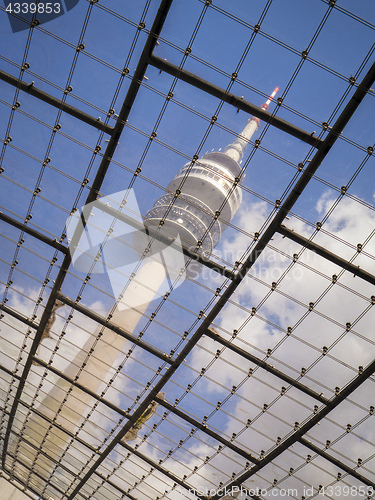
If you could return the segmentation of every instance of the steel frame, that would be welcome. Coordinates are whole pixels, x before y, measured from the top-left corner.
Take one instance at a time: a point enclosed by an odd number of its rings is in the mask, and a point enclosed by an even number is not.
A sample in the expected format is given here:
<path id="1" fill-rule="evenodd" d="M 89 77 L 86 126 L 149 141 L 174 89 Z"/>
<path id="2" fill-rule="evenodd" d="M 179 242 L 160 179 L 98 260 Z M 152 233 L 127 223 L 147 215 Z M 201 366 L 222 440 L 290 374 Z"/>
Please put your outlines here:
<path id="1" fill-rule="evenodd" d="M 325 417 L 343 401 L 348 397 L 366 380 L 375 372 L 375 360 L 369 364 L 363 372 L 357 376 L 332 399 L 330 403 L 313 416 L 304 424 L 300 428 L 296 430 L 287 438 L 278 445 L 261 460 L 260 464 L 255 465 L 254 467 L 241 475 L 227 486 L 228 489 L 241 484 L 255 474 L 269 463 L 280 455 L 284 451 L 297 442 L 313 427 Z M 212 499 L 217 500 L 221 497 L 216 495 Z"/>
<path id="2" fill-rule="evenodd" d="M 141 55 L 118 118 L 104 154 L 86 200 L 86 204 L 93 202 L 96 199 L 109 166 L 133 103 L 140 87 L 147 68 L 150 55 L 155 45 L 163 25 L 172 0 L 163 0 L 160 5 L 150 32 Z M 5 463 L 10 434 L 19 401 L 30 369 L 44 330 L 52 313 L 57 293 L 59 292 L 71 262 L 71 255 L 67 253 L 57 276 L 36 332 L 16 393 L 9 417 L 8 424 L 4 438 L 2 458 L 2 468 L 5 468 Z M 78 229 L 72 237 L 71 244 L 73 249 L 78 242 L 81 232 Z"/>
<path id="3" fill-rule="evenodd" d="M 21 377 L 2 365 L 0 365 L 0 370 L 7 374 L 8 375 L 13 377 L 17 380 L 20 380 Z"/>
<path id="4" fill-rule="evenodd" d="M 56 465 L 57 464 L 69 474 L 73 477 L 76 475 L 67 467 L 60 463 L 55 459 L 54 458 L 49 456 L 44 450 L 40 450 L 36 445 L 29 441 L 24 437 L 22 436 L 18 436 L 16 432 L 12 429 L 11 433 L 17 435 L 20 441 L 30 447 L 37 451 L 49 460 Z M 10 472 L 8 468 L 5 463 L 5 467 L 3 467 L 3 471 L 4 469 L 9 475 L 9 471 Z"/>
<path id="5" fill-rule="evenodd" d="M 65 255 L 69 253 L 69 248 L 55 239 L 50 238 L 39 231 L 30 227 L 26 223 L 22 223 L 2 212 L 0 212 L 0 219 L 10 225 L 30 235 L 48 245 L 56 249 Z M 184 247 L 182 250 L 184 254 L 191 259 L 196 261 L 210 269 L 232 280 L 235 273 L 208 258 L 188 249 Z M 99 202 L 97 204 L 97 207 L 116 218 L 142 231 L 145 231 L 145 227 L 130 217 Z M 149 229 L 147 231 L 151 237 L 170 245 L 170 241 L 157 231 Z"/>
<path id="6" fill-rule="evenodd" d="M 297 441 L 318 455 L 327 460 L 351 476 L 359 480 L 368 486 L 375 489 L 375 483 L 348 466 L 341 461 L 333 457 L 321 449 L 305 438 L 301 437 Z M 164 474 L 182 487 L 189 489 L 189 486 L 156 462 L 152 460 L 137 450 L 123 442 L 119 444 L 128 451 L 134 454 L 147 463 L 153 468 Z M 74 434 L 52 420 L 41 412 L 22 401 L 20 404 L 60 430 L 84 446 L 92 452 L 96 452 L 96 448 L 74 435 Z M 154 399 L 166 409 L 182 418 L 198 429 L 217 439 L 217 434 L 208 432 L 206 427 L 193 419 L 187 416 L 182 412 L 159 397 Z M 135 498 L 126 492 L 114 483 L 110 481 L 97 471 L 95 471 L 95 475 L 107 482 L 121 493 L 131 499 Z M 32 473 L 43 479 L 37 472 L 31 469 L 19 459 L 18 456 L 13 458 L 20 463 Z M 250 457 L 240 449 L 240 453 L 235 445 L 231 449 L 246 458 Z M 120 414 L 125 416 L 123 410 L 117 408 L 113 405 L 107 405 L 113 409 Z M 52 457 L 45 453 L 46 458 L 58 464 Z M 57 376 L 64 376 L 56 370 L 52 370 Z M 29 445 L 27 439 L 26 441 L 21 434 L 21 440 Z M 259 460 L 250 460 L 257 464 Z M 72 384 L 78 387 L 78 385 L 72 381 Z M 108 402 L 102 401 L 106 406 Z M 5 410 L 0 409 L 6 413 L 10 413 Z M 73 477 L 74 473 L 68 471 Z M 63 377 L 69 381 L 67 377 Z M 10 452 L 9 456 L 13 456 Z M 61 490 L 60 493 L 65 494 Z M 126 415 L 127 419 L 130 416 Z"/>
<path id="7" fill-rule="evenodd" d="M 185 421 L 206 434 L 233 451 L 247 460 L 253 463 L 259 463 L 258 459 L 235 444 L 233 442 L 226 439 L 209 428 L 204 424 L 189 416 L 174 406 L 165 401 L 156 395 L 155 400 L 158 404 L 162 406 L 170 412 L 178 416 Z"/>
<path id="8" fill-rule="evenodd" d="M 9 452 L 8 455 L 13 459 L 14 463 L 19 463 L 23 467 L 29 471 L 29 473 L 34 475 L 40 479 L 41 480 L 43 480 L 43 476 L 39 473 L 38 472 L 33 470 L 18 457 L 13 454 L 14 453 Z M 45 497 L 40 497 L 40 493 L 35 490 L 32 486 L 28 485 L 27 488 L 36 495 L 43 500 L 49 500 Z M 53 485 L 51 486 L 58 492 L 63 495 L 64 491 L 59 489 L 57 486 Z M 17 477 L 8 469 L 5 471 L 13 477 Z"/>
<path id="9" fill-rule="evenodd" d="M 374 483 L 317 447 L 304 438 L 305 434 L 336 407 L 375 372 L 375 360 L 371 363 L 334 397 L 328 400 L 297 381 L 209 330 L 210 326 L 274 235 L 279 233 L 309 249 L 370 283 L 375 284 L 374 276 L 285 227 L 283 221 L 324 159 L 375 80 L 375 63 L 370 69 L 341 114 L 323 141 L 306 132 L 188 72 L 156 57 L 152 53 L 171 4 L 173 0 L 162 0 L 139 61 L 115 126 L 111 127 L 99 122 L 94 118 L 2 72 L 0 78 L 10 84 L 107 133 L 111 136 L 86 202 L 90 203 L 96 199 L 148 65 L 158 68 L 236 107 L 254 115 L 273 126 L 317 148 L 316 153 L 285 200 L 249 255 L 236 274 L 232 275 L 230 283 L 175 359 L 168 357 L 91 311 L 61 294 L 60 289 L 72 260 L 66 247 L 31 228 L 26 223 L 21 223 L 2 213 L 0 219 L 64 253 L 64 260 L 50 294 L 45 310 L 38 325 L 1 303 L 1 310 L 37 330 L 22 375 L 18 376 L 4 367 L 0 367 L 2 371 L 15 377 L 19 382 L 11 409 L 8 413 L 9 419 L 3 445 L 2 468 L 8 473 L 6 462 L 9 439 L 18 405 L 26 406 L 20 398 L 33 361 L 38 363 L 123 416 L 128 420 L 95 461 L 83 477 L 76 476 L 77 483 L 72 486 L 70 493 L 63 492 L 67 500 L 73 500 L 93 474 L 101 476 L 96 470 L 116 446 L 120 445 L 183 487 L 189 488 L 185 482 L 122 441 L 125 435 L 154 399 L 162 406 L 220 442 L 237 453 L 253 462 L 254 466 L 229 483 L 226 488 L 238 486 L 264 467 L 294 443 L 299 442 L 365 484 L 375 487 Z M 271 373 L 292 386 L 321 402 L 324 406 L 314 415 L 261 459 L 253 457 L 170 404 L 156 396 L 203 336 L 207 336 Z M 128 339 L 169 364 L 168 369 L 131 416 L 44 362 L 36 358 L 36 350 L 57 297 L 69 306 Z M 101 477 L 131 499 L 133 497 Z M 74 241 L 78 241 L 80 235 L 77 231 Z M 92 446 L 80 439 L 85 446 Z M 211 500 L 219 500 L 218 494 Z"/>
<path id="10" fill-rule="evenodd" d="M 29 497 L 29 498 L 34 499 L 34 495 L 38 494 L 31 486 L 27 489 L 26 489 L 24 484 L 22 481 L 12 474 L 10 474 L 6 471 L 0 470 L 0 477 L 2 477 L 7 480 L 13 485 L 20 491 Z M 45 498 L 41 497 L 41 500 L 47 500 L 49 499 Z M 20 465 L 23 465 L 22 461 L 17 460 L 22 464 Z"/>
<path id="11" fill-rule="evenodd" d="M 140 231 L 145 232 L 152 238 L 172 247 L 174 247 L 174 243 L 172 242 L 165 236 L 155 229 L 148 227 L 146 230 L 144 225 L 131 217 L 110 207 L 99 201 L 96 205 L 96 207 L 117 219 L 122 221 Z M 200 254 L 190 250 L 189 248 L 183 247 L 182 250 L 183 254 L 191 259 L 200 263 L 222 275 L 232 280 L 234 277 L 234 273 L 228 269 Z M 181 248 L 177 248 L 178 251 Z"/>
<path id="12" fill-rule="evenodd" d="M 11 316 L 21 322 L 34 329 L 36 329 L 38 326 L 35 322 L 27 318 L 11 308 L 3 304 L 0 304 L 0 310 Z"/>

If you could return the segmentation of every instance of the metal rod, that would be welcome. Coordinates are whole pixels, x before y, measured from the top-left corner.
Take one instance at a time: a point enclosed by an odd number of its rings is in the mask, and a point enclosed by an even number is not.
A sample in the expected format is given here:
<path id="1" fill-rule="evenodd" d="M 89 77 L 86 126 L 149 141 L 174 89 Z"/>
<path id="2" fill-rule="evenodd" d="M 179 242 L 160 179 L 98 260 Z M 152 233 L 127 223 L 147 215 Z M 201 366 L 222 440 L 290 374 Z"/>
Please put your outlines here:
<path id="1" fill-rule="evenodd" d="M 224 339 L 218 334 L 207 328 L 205 335 L 246 359 L 252 362 L 258 366 L 271 373 L 292 386 L 324 404 L 328 404 L 329 400 L 298 381 L 280 371 L 264 361 L 232 343 Z"/>
<path id="2" fill-rule="evenodd" d="M 249 453 L 232 443 L 204 425 L 173 406 L 161 398 L 157 397 L 155 399 L 157 403 L 165 408 L 169 411 L 216 440 L 222 444 L 246 459 L 254 463 L 258 463 L 258 460 Z M 73 385 L 73 386 L 86 393 L 98 401 L 127 419 L 131 416 L 126 412 L 115 405 L 104 399 L 64 374 L 47 363 L 35 357 L 35 362 Z M 96 449 L 91 445 L 82 440 L 59 424 L 53 421 L 42 413 L 21 400 L 20 404 L 60 430 L 76 440 L 81 444 L 89 448 L 92 452 L 96 452 Z M 4 368 L 0 366 L 0 370 Z M 144 458 L 142 454 L 140 458 Z"/>
<path id="3" fill-rule="evenodd" d="M 355 470 L 349 467 L 340 461 L 319 448 L 311 442 L 306 439 L 301 437 L 299 440 L 300 443 L 308 448 L 312 451 L 333 464 L 344 471 L 348 474 L 362 482 L 368 486 L 373 488 L 375 491 L 375 483 L 370 480 L 364 476 L 360 474 Z"/>
<path id="4" fill-rule="evenodd" d="M 313 168 L 308 167 L 302 175 L 291 194 L 281 208 L 278 214 L 274 219 L 272 223 L 272 229 L 265 233 L 260 245 L 256 247 L 262 251 L 278 227 L 288 211 L 294 204 L 325 156 L 336 139 L 332 140 L 332 137 L 339 133 L 339 125 L 334 134 L 329 133 L 321 147 L 325 153 L 321 155 L 317 154 L 311 163 L 315 160 Z M 134 417 L 128 422 L 110 445 L 103 453 L 100 458 L 101 459 L 94 464 L 94 468 L 101 463 L 127 431 L 132 426 L 134 421 L 138 418 L 156 394 L 171 376 L 181 363 L 183 359 L 180 355 L 173 363 L 166 377 L 161 380 L 156 389 L 152 391 L 134 413 Z M 37 346 L 43 330 L 51 312 L 55 296 L 65 276 L 67 268 L 70 263 L 69 257 L 66 257 L 63 268 L 59 274 L 59 278 L 56 285 L 53 289 L 44 314 L 40 323 L 37 334 L 32 347 L 32 351 L 27 361 L 23 375 L 23 384 L 19 394 L 22 392 L 35 350 L 33 346 Z M 217 307 L 214 306 L 208 317 L 197 330 L 181 354 L 185 357 L 193 348 L 204 333 L 205 330 L 219 312 L 244 276 L 239 273 L 238 277 L 232 287 L 228 287 L 229 292 L 223 295 L 221 300 Z M 108 164 L 102 163 L 103 167 L 98 170 L 98 174 L 96 180 L 95 188 L 90 191 L 89 198 L 95 197 L 98 190 L 96 186 L 100 186 L 105 174 L 111 158 L 107 156 Z M 73 498 L 82 485 L 83 486 L 94 471 L 88 472 L 69 497 Z M 257 257 L 253 252 L 249 258 L 241 269 L 246 271 L 252 266 Z M 112 140 L 112 146 L 107 148 L 107 152 L 114 151 L 115 147 Z M 17 401 L 11 411 L 11 417 L 15 413 L 17 406 Z M 5 462 L 6 447 L 6 440 L 5 438 L 3 459 Z M 130 95 L 129 106 L 129 111 L 135 96 L 132 100 L 132 95 Z M 12 425 L 12 420 L 10 417 L 10 425 L 7 430 L 8 436 Z M 344 119 L 340 124 L 342 130 L 346 123 Z M 145 58 L 144 65 L 144 71 L 147 65 Z M 374 365 L 371 370 L 374 371 L 375 367 Z M 361 375 L 362 380 L 359 385 L 364 381 Z M 328 404 L 326 409 L 331 407 Z M 261 465 L 265 462 L 262 460 Z M 330 141 L 326 140 L 330 137 Z"/>
<path id="5" fill-rule="evenodd" d="M 221 436 L 214 431 L 210 429 L 205 425 L 193 418 L 189 416 L 182 411 L 177 408 L 161 398 L 156 395 L 155 400 L 158 404 L 162 406 L 172 413 L 178 416 L 184 420 L 209 436 L 213 438 L 249 461 L 254 463 L 258 463 L 258 459 L 236 445 Z"/>
<path id="6" fill-rule="evenodd" d="M 10 412 L 7 410 L 6 409 L 6 408 L 1 406 L 0 409 L 0 411 L 7 415 L 9 415 Z M 1 474 L 1 468 L 0 470 L 0 476 Z"/>
<path id="7" fill-rule="evenodd" d="M 131 500 L 139 500 L 136 498 L 128 493 L 117 485 L 112 481 L 100 473 L 96 471 L 95 474 L 103 481 L 107 484 L 119 491 L 123 496 L 125 496 Z"/>
<path id="8" fill-rule="evenodd" d="M 69 252 L 68 248 L 63 245 L 56 240 L 48 237 L 34 229 L 25 224 L 20 222 L 1 212 L 0 213 L 0 219 L 7 223 L 28 234 L 41 241 L 46 244 L 55 248 L 64 254 L 66 254 Z"/>
<path id="9" fill-rule="evenodd" d="M 321 256 L 335 264 L 347 270 L 355 275 L 372 284 L 375 285 L 375 276 L 359 267 L 354 265 L 348 261 L 331 252 L 324 247 L 321 246 L 300 235 L 299 234 L 283 225 L 278 228 L 279 233 L 285 236 L 289 239 L 316 253 Z"/>
<path id="10" fill-rule="evenodd" d="M 37 88 L 32 84 L 28 84 L 21 80 L 3 71 L 0 71 L 0 79 L 24 92 L 29 94 L 70 115 L 102 131 L 107 134 L 111 135 L 115 128 L 108 125 L 96 118 L 56 98 Z"/>
<path id="11" fill-rule="evenodd" d="M 65 433 L 70 437 L 81 444 L 86 447 L 92 452 L 96 453 L 97 449 L 82 439 L 79 438 L 74 434 L 66 429 L 61 425 L 54 422 L 48 417 L 26 403 L 21 400 L 20 404 L 40 417 L 45 420 L 50 424 L 55 426 L 61 431 Z M 114 483 L 103 476 L 103 475 L 96 471 L 95 474 L 100 478 L 113 487 L 132 500 L 137 500 L 131 495 L 130 495 Z M 33 470 L 27 465 L 23 463 L 19 458 L 14 456 L 10 451 L 8 454 L 10 456 L 20 463 L 32 473 L 37 475 L 42 481 L 46 481 L 45 477 L 43 477 Z M 59 490 L 62 495 L 66 492 Z M 53 460 L 52 457 L 46 456 L 51 460 Z M 4 411 L 7 413 L 4 409 L 0 408 L 0 410 Z M 73 475 L 73 472 L 69 471 L 68 472 Z"/>
<path id="12" fill-rule="evenodd" d="M 3 304 L 0 304 L 0 310 L 4 311 L 7 315 L 8 314 L 19 321 L 34 329 L 38 329 L 38 324 L 22 315 L 16 311 L 8 307 Z"/>
<path id="13" fill-rule="evenodd" d="M 31 499 L 35 500 L 35 494 L 39 500 L 50 500 L 50 498 L 45 497 L 41 497 L 39 492 L 30 485 L 27 486 L 27 489 L 25 489 L 25 483 L 15 476 L 13 472 L 6 467 L 2 472 L 3 472 L 10 477 L 8 478 L 3 477 L 12 484 L 16 488 Z M 8 453 L 12 458 L 21 464 L 31 472 L 31 469 L 21 462 L 20 458 L 14 457 L 12 453 Z"/>
<path id="14" fill-rule="evenodd" d="M 70 263 L 70 256 L 68 253 L 65 257 L 56 279 L 40 321 L 32 344 L 18 385 L 9 416 L 7 428 L 4 436 L 2 458 L 2 468 L 5 468 L 8 445 L 13 423 L 25 384 L 29 373 L 32 366 L 33 360 L 42 337 L 43 332 L 52 313 L 56 298 L 55 297 L 56 293 L 60 288 Z"/>
<path id="15" fill-rule="evenodd" d="M 18 380 L 20 380 L 21 377 L 18 375 L 14 374 L 11 370 L 7 368 L 2 365 L 0 365 L 0 370 L 4 372 Z"/>
<path id="16" fill-rule="evenodd" d="M 169 62 L 154 55 L 151 56 L 150 64 L 162 71 L 174 76 L 183 81 L 235 107 L 255 116 L 265 122 L 291 135 L 316 148 L 319 148 L 323 141 L 309 133 L 276 116 L 259 107 L 252 104 L 245 100 L 240 98 L 233 94 L 227 92 L 223 89 Z"/>
<path id="17" fill-rule="evenodd" d="M 113 331 L 122 337 L 126 339 L 169 364 L 173 363 L 173 359 L 153 346 L 139 339 L 132 334 L 120 327 L 112 323 L 108 320 L 86 307 L 67 297 L 59 291 L 56 296 L 56 297 L 70 307 L 85 315 L 99 324 Z"/>
<path id="18" fill-rule="evenodd" d="M 11 434 L 12 434 L 16 435 L 19 440 L 30 447 L 34 450 L 41 454 L 48 460 L 62 468 L 62 469 L 73 477 L 76 477 L 76 474 L 73 472 L 67 467 L 57 460 L 49 456 L 48 453 L 43 450 L 39 447 L 34 444 L 18 433 L 18 432 L 11 429 Z M 6 470 L 6 463 L 2 469 Z"/>
<path id="19" fill-rule="evenodd" d="M 87 394 L 112 410 L 116 412 L 120 415 L 126 418 L 130 418 L 129 414 L 125 411 L 121 409 L 81 384 L 75 381 L 56 368 L 40 359 L 35 358 L 35 362 L 69 383 L 83 392 Z"/>
<path id="20" fill-rule="evenodd" d="M 96 454 L 97 450 L 96 448 L 77 436 L 77 435 L 66 429 L 61 425 L 51 419 L 45 415 L 40 411 L 23 401 L 21 401 L 20 404 L 39 417 L 58 429 L 60 431 L 66 434 L 77 442 L 88 448 L 92 452 Z"/>

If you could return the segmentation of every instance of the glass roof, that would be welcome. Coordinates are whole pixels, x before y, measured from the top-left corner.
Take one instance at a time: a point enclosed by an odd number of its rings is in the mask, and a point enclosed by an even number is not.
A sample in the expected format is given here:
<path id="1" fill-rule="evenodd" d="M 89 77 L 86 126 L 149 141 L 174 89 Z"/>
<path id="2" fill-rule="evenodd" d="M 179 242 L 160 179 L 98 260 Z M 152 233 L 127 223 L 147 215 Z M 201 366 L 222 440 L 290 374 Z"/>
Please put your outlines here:
<path id="1" fill-rule="evenodd" d="M 283 0 L 114 0 L 4 1 L 0 3 L 0 229 L 0 476 L 7 500 L 17 489 L 19 496 L 39 500 L 156 500 L 242 498 L 338 499 L 375 497 L 375 336 L 375 213 L 374 209 L 375 5 L 371 0 Z"/>

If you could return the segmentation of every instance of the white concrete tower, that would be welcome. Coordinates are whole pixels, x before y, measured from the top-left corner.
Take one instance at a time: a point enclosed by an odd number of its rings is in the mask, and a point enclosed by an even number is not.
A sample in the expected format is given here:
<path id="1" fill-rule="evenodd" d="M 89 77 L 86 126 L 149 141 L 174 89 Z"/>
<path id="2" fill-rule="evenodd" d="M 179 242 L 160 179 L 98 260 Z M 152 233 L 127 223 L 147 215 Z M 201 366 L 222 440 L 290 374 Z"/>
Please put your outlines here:
<path id="1" fill-rule="evenodd" d="M 240 135 L 222 152 L 213 152 L 205 154 L 201 159 L 185 164 L 168 185 L 165 194 L 156 201 L 152 209 L 147 212 L 145 226 L 156 228 L 163 219 L 163 233 L 173 239 L 179 233 L 183 245 L 189 248 L 198 246 L 204 252 L 210 254 L 219 241 L 223 230 L 232 219 L 241 204 L 242 196 L 240 185 L 241 181 L 241 169 L 240 164 L 247 146 L 254 133 L 260 126 L 260 120 L 255 117 L 251 117 Z M 268 100 L 260 107 L 266 111 L 279 88 L 275 88 Z"/>

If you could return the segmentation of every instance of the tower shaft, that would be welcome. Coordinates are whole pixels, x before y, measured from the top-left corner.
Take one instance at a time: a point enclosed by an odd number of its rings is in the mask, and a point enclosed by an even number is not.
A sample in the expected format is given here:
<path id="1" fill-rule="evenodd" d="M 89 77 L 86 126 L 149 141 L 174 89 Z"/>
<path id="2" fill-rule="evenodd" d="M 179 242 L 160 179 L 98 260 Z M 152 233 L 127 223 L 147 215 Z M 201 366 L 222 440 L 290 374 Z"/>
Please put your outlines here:
<path id="1" fill-rule="evenodd" d="M 241 161 L 248 143 L 261 124 L 260 120 L 256 116 L 249 119 L 247 124 L 241 133 L 231 144 L 227 146 L 225 150 L 225 154 L 231 157 L 237 162 Z M 269 108 L 269 105 L 280 88 L 276 87 L 266 102 L 261 105 L 261 108 L 267 112 Z"/>

